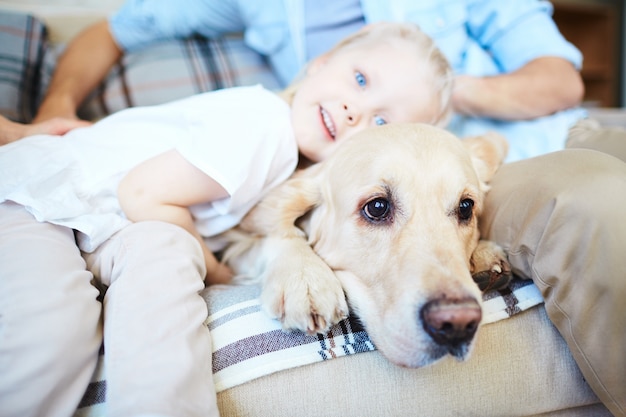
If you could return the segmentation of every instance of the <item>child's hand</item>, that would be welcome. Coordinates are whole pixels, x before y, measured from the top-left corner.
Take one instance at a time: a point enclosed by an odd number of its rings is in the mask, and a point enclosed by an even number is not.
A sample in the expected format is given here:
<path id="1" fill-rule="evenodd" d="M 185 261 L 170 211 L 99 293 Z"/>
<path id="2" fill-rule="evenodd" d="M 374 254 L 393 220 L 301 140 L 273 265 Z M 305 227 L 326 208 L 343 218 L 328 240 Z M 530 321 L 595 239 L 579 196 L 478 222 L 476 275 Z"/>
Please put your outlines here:
<path id="1" fill-rule="evenodd" d="M 230 267 L 220 262 L 216 262 L 212 270 L 207 272 L 207 275 L 204 282 L 208 285 L 219 284 L 225 284 L 229 283 L 232 279 L 234 274 Z"/>

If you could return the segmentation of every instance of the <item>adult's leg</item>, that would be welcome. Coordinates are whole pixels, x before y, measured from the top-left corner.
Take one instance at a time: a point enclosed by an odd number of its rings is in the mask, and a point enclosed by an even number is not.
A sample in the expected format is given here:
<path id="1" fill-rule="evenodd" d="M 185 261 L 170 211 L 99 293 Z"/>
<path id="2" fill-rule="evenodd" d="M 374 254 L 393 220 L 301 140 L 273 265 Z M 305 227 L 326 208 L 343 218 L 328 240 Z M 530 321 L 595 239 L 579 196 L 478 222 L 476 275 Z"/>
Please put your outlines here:
<path id="1" fill-rule="evenodd" d="M 133 416 L 143 414 L 180 417 L 191 416 L 218 416 L 211 364 L 212 355 L 209 330 L 205 324 L 208 312 L 206 303 L 199 293 L 204 287 L 205 265 L 200 246 L 190 234 L 181 228 L 167 223 L 150 221 L 135 223 L 123 229 L 102 245 L 93 253 L 84 255 L 90 269 L 108 288 L 104 300 L 104 325 L 105 365 L 107 380 L 107 414 L 111 416 Z"/>
<path id="2" fill-rule="evenodd" d="M 97 300 L 98 292 L 90 283 L 92 275 L 87 271 L 70 229 L 36 221 L 23 207 L 13 203 L 0 203 L 0 411 L 1 416 L 69 416 L 74 413 L 95 369 L 102 338 L 100 323 L 101 304 Z"/>
<path id="3" fill-rule="evenodd" d="M 626 129 L 616 126 L 611 127 L 603 126 L 595 119 L 582 119 L 573 126 L 569 131 L 566 146 L 568 148 L 580 148 L 597 150 L 602 152 L 607 153 L 619 158 L 623 161 L 626 161 Z"/>
<path id="4" fill-rule="evenodd" d="M 481 232 L 483 236 L 501 244 L 507 252 L 514 272 L 524 278 L 532 278 L 542 293 L 549 317 L 566 341 L 586 380 L 600 399 L 615 416 L 626 416 L 626 271 L 626 223 L 623 212 L 626 205 L 626 163 L 602 152 L 580 149 L 570 149 L 505 165 L 497 172 L 486 200 L 484 215 L 481 219 Z"/>

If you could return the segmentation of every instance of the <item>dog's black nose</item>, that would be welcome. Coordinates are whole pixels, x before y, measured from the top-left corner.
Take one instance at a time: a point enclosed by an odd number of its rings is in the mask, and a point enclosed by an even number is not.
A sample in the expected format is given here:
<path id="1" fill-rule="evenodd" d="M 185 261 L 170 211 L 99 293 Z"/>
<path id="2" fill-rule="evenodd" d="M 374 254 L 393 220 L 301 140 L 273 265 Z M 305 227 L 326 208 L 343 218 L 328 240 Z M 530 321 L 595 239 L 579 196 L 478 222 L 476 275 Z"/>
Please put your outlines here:
<path id="1" fill-rule="evenodd" d="M 461 299 L 455 299 L 442 298 L 429 301 L 420 309 L 420 317 L 425 330 L 433 339 L 437 344 L 448 347 L 454 350 L 460 346 L 469 343 L 472 339 L 478 327 L 482 317 L 482 311 L 477 301 L 473 298 Z"/>

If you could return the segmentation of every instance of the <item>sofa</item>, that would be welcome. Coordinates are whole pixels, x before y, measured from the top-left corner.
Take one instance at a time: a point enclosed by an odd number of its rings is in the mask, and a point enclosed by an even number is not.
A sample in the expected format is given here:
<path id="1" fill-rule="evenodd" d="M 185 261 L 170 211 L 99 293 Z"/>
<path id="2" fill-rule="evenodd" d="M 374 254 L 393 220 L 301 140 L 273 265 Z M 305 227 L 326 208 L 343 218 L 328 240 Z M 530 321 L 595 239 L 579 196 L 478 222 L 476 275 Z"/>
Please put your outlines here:
<path id="1" fill-rule="evenodd" d="M 515 279 L 510 288 L 485 294 L 486 322 L 478 332 L 475 350 L 466 362 L 446 359 L 425 368 L 409 369 L 393 365 L 378 352 L 356 317 L 352 316 L 332 328 L 327 334 L 312 336 L 281 331 L 279 324 L 263 315 L 258 302 L 259 287 L 254 286 L 218 286 L 207 288 L 203 293 L 210 310 L 208 325 L 214 337 L 213 360 L 219 407 L 222 416 L 481 416 L 611 416 L 586 383 L 563 340 L 548 318 L 538 291 L 532 282 Z M 81 109 L 81 116 L 93 120 L 129 106 L 156 104 L 197 93 L 230 86 L 262 83 L 271 88 L 278 88 L 278 84 L 262 60 L 250 51 L 237 36 L 216 40 L 197 38 L 167 41 L 140 52 L 127 55 Z M 0 59 L 10 63 L 13 76 L 0 81 L 0 111 L 11 119 L 27 122 L 31 120 L 52 73 L 57 58 L 69 36 L 94 19 L 93 15 L 40 14 L 36 7 L 26 13 L 4 10 L 0 2 L 0 45 Z M 106 416 L 106 376 L 103 367 L 99 366 L 76 412 L 76 416 Z"/>

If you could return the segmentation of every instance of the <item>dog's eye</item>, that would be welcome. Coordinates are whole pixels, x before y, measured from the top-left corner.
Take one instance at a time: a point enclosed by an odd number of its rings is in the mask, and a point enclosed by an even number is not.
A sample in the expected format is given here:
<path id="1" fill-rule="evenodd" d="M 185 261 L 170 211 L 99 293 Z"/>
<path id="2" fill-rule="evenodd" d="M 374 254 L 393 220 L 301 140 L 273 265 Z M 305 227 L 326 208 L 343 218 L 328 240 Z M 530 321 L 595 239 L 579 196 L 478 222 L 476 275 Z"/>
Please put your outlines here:
<path id="1" fill-rule="evenodd" d="M 389 215 L 391 210 L 391 206 L 390 202 L 386 199 L 382 198 L 375 198 L 364 205 L 362 209 L 362 213 L 371 221 L 382 221 L 387 219 Z"/>
<path id="2" fill-rule="evenodd" d="M 471 219 L 473 211 L 474 201 L 471 199 L 467 198 L 460 201 L 458 209 L 458 217 L 460 221 L 466 221 Z"/>

